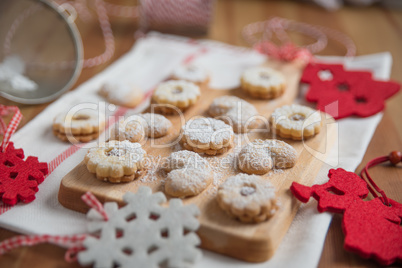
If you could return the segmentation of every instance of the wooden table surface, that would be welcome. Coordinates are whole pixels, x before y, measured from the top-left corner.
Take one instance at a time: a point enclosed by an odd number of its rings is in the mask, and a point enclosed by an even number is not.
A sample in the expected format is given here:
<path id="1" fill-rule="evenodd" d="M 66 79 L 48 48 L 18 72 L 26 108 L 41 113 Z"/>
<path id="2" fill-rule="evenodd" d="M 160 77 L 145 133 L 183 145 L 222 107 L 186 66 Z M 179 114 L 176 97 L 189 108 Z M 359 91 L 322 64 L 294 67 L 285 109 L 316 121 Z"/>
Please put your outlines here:
<path id="1" fill-rule="evenodd" d="M 241 46 L 247 46 L 240 33 L 243 27 L 249 23 L 264 20 L 274 16 L 282 17 L 307 23 L 326 26 L 346 33 L 353 39 L 357 47 L 357 54 L 361 55 L 388 51 L 392 53 L 393 63 L 391 78 L 402 83 L 402 10 L 395 10 L 377 6 L 359 8 L 349 6 L 335 12 L 328 12 L 317 6 L 296 1 L 226 0 L 218 0 L 215 5 L 213 21 L 208 34 L 196 38 L 207 38 Z M 387 154 L 393 150 L 402 150 L 402 124 L 399 116 L 402 114 L 402 94 L 398 94 L 387 102 L 387 107 L 382 120 L 376 131 L 363 159 L 362 163 L 366 163 L 369 159 Z M 0 258 L 0 267 L 42 267 L 79 267 L 77 263 L 70 264 L 63 261 L 63 257 L 65 250 L 56 246 L 46 244 L 27 248 L 16 249 Z M 343 251 L 343 244 L 344 236 L 341 230 L 341 219 L 340 215 L 335 215 L 328 233 L 319 265 L 321 267 L 368 267 L 377 266 L 374 262 L 362 259 L 353 254 Z M 116 53 L 110 62 L 94 68 L 84 69 L 74 88 L 105 68 L 131 48 L 135 41 L 133 34 L 137 26 L 131 19 L 111 18 L 116 42 Z M 402 169 L 384 165 L 372 168 L 371 173 L 380 187 L 384 189 L 388 196 L 397 201 L 402 202 Z M 87 57 L 95 56 L 103 52 L 104 47 L 100 30 L 96 20 L 91 23 L 84 24 L 78 20 L 78 27 L 83 38 L 84 48 Z M 32 119 L 49 104 L 35 105 L 20 105 L 0 98 L 0 103 L 8 105 L 19 105 L 24 117 L 20 127 Z M 339 44 L 335 42 L 330 42 L 325 50 L 319 54 L 324 55 L 344 55 L 345 49 Z M 0 228 L 0 241 L 16 235 L 16 233 Z M 298 35 L 293 35 L 294 41 L 304 43 L 312 41 Z"/>

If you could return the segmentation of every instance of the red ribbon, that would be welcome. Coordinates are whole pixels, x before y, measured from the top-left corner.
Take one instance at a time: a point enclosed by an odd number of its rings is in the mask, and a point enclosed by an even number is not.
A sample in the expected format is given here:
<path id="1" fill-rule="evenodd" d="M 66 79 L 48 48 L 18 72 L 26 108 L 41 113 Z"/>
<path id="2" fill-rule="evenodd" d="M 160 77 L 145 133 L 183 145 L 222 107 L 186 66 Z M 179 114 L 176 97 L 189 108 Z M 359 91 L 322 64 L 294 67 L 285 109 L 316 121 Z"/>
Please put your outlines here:
<path id="1" fill-rule="evenodd" d="M 1 152 L 5 152 L 4 151 L 7 147 L 11 137 L 13 135 L 17 128 L 22 118 L 22 115 L 18 107 L 14 106 L 8 106 L 0 105 L 0 134 L 3 134 L 3 140 L 0 146 L 0 148 Z M 6 116 L 10 114 L 10 112 L 13 112 L 14 114 L 10 122 L 7 127 L 2 117 Z"/>
<path id="2" fill-rule="evenodd" d="M 58 235 L 42 235 L 18 236 L 5 240 L 0 243 L 0 256 L 16 248 L 23 246 L 31 246 L 42 243 L 50 243 L 55 244 L 61 246 L 66 246 L 69 248 L 65 254 L 65 260 L 68 262 L 77 261 L 77 253 L 85 249 L 83 245 L 84 240 L 90 235 L 87 234 L 80 234 L 76 235 L 66 235 L 62 236 Z M 89 207 L 94 209 L 100 213 L 106 222 L 108 220 L 108 216 L 103 206 L 95 196 L 90 192 L 86 192 L 81 198 Z"/>
<path id="3" fill-rule="evenodd" d="M 346 35 L 342 33 L 329 28 L 322 27 L 277 17 L 275 17 L 269 20 L 250 24 L 244 27 L 243 32 L 244 39 L 256 49 L 260 52 L 278 60 L 289 61 L 300 60 L 304 62 L 309 62 L 313 60 L 313 54 L 320 52 L 327 46 L 328 38 L 330 38 L 337 41 L 345 46 L 347 51 L 346 56 L 351 57 L 355 55 L 356 49 L 354 42 Z M 288 31 L 298 32 L 317 40 L 316 42 L 305 46 L 298 46 L 292 42 L 287 32 Z M 277 46 L 272 40 L 274 34 L 281 44 Z"/>

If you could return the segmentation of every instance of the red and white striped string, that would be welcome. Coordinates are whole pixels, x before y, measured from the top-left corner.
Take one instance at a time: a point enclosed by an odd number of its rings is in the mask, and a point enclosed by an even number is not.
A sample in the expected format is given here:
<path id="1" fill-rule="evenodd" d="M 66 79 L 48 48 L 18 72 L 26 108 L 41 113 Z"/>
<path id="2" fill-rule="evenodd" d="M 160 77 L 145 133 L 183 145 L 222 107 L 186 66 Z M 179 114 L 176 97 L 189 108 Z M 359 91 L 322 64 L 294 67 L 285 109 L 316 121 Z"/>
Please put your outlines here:
<path id="1" fill-rule="evenodd" d="M 14 106 L 10 106 L 0 105 L 0 120 L 1 130 L 3 135 L 3 139 L 2 142 L 0 146 L 0 152 L 4 152 L 7 147 L 9 142 L 12 135 L 16 130 L 22 118 L 22 115 L 18 107 Z M 9 114 L 10 112 L 14 113 L 10 122 L 10 123 L 6 126 L 1 116 L 3 116 Z"/>
<path id="2" fill-rule="evenodd" d="M 346 49 L 346 57 L 353 57 L 356 53 L 356 47 L 352 39 L 346 35 L 338 31 L 328 28 L 290 20 L 282 18 L 276 17 L 266 21 L 253 23 L 245 26 L 242 33 L 245 40 L 260 52 L 277 59 L 286 61 L 301 60 L 305 62 L 311 61 L 313 59 L 313 55 L 323 50 L 326 46 L 328 41 L 328 37 L 344 45 Z M 286 31 L 298 32 L 318 40 L 315 43 L 304 46 L 298 46 L 293 43 Z M 282 44 L 276 45 L 272 40 L 274 34 Z"/>
<path id="3" fill-rule="evenodd" d="M 69 262 L 76 260 L 76 254 L 80 251 L 85 249 L 83 246 L 83 242 L 90 234 L 80 234 L 76 235 L 32 235 L 24 236 L 26 235 L 16 236 L 11 238 L 3 241 L 0 244 L 0 256 L 14 249 L 24 246 L 32 246 L 43 243 L 49 243 L 65 247 L 69 247 L 65 255 L 65 260 Z M 98 211 L 106 222 L 109 218 L 103 206 L 95 196 L 90 192 L 86 192 L 81 198 L 89 207 L 94 209 Z"/>

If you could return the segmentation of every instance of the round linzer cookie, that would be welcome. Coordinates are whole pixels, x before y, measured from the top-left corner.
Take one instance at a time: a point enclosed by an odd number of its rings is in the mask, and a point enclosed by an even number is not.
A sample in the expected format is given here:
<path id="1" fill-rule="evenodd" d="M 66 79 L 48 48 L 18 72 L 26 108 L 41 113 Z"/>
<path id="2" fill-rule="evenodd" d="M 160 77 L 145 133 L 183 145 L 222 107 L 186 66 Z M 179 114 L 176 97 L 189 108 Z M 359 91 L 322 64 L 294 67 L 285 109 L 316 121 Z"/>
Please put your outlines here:
<path id="1" fill-rule="evenodd" d="M 122 141 L 127 140 L 131 142 L 139 142 L 143 140 L 147 134 L 148 130 L 147 123 L 145 119 L 139 115 L 133 115 L 125 119 L 122 119 L 111 127 L 110 132 L 110 140 L 118 140 Z"/>
<path id="2" fill-rule="evenodd" d="M 295 149 L 291 146 L 285 142 L 278 140 L 273 139 L 263 140 L 258 139 L 244 146 L 241 150 L 238 157 L 238 167 L 243 171 L 249 174 L 257 174 L 261 175 L 266 173 L 272 169 L 273 167 L 282 169 L 289 168 L 293 167 L 296 163 L 297 159 L 297 153 Z"/>
<path id="3" fill-rule="evenodd" d="M 182 65 L 175 69 L 173 73 L 172 78 L 174 80 L 183 80 L 191 82 L 196 84 L 199 86 L 207 85 L 209 81 L 209 75 L 206 69 L 205 69 L 200 66 L 192 64 L 188 64 L 186 65 Z"/>
<path id="4" fill-rule="evenodd" d="M 97 147 L 89 149 L 89 150 L 84 159 L 84 162 L 91 173 L 94 173 L 99 180 L 108 181 L 112 183 L 117 183 L 133 181 L 137 177 L 140 175 L 144 165 L 144 159 L 147 155 L 139 143 L 132 143 L 129 141 L 113 141 L 115 140 L 101 144 Z"/>
<path id="5" fill-rule="evenodd" d="M 109 102 L 113 104 L 130 108 L 134 108 L 140 104 L 144 98 L 144 94 L 142 90 L 134 86 L 128 84 L 120 83 L 105 83 L 99 91 L 99 95 L 103 97 Z"/>
<path id="6" fill-rule="evenodd" d="M 197 153 L 204 153 L 208 155 L 213 155 L 222 154 L 228 151 L 233 145 L 234 133 L 232 127 L 228 125 L 222 121 L 211 118 L 200 117 L 193 119 L 189 120 L 182 128 L 182 133 L 181 144 L 185 149 L 193 151 Z"/>
<path id="7" fill-rule="evenodd" d="M 104 131 L 105 121 L 104 116 L 99 115 L 99 111 L 84 109 L 86 110 L 80 110 L 74 113 L 66 112 L 60 114 L 55 117 L 53 123 L 53 134 L 58 138 L 63 141 L 78 142 L 88 142 L 95 139 L 99 137 L 100 133 Z"/>
<path id="8" fill-rule="evenodd" d="M 314 136 L 320 132 L 322 123 L 321 116 L 320 112 L 309 107 L 295 104 L 291 105 L 286 105 L 275 109 L 270 118 L 270 122 L 271 126 L 281 138 L 289 138 L 295 140 L 301 140 L 310 138 Z"/>
<path id="9" fill-rule="evenodd" d="M 146 121 L 147 125 L 147 136 L 151 138 L 158 138 L 166 136 L 169 132 L 172 127 L 172 123 L 167 118 L 162 115 L 153 113 L 144 113 L 146 114 L 142 114 L 138 115 L 140 116 Z"/>
<path id="10" fill-rule="evenodd" d="M 166 114 L 173 114 L 179 111 L 184 111 L 196 103 L 200 96 L 200 88 L 194 83 L 182 80 L 171 80 L 166 82 L 162 83 L 157 87 L 152 96 L 151 102 L 154 106 L 155 111 L 160 112 Z"/>
<path id="11" fill-rule="evenodd" d="M 213 181 L 214 174 L 207 161 L 196 153 L 191 151 L 184 150 L 172 153 L 166 160 L 165 166 L 165 170 L 169 172 L 165 181 L 165 192 L 171 196 L 178 197 L 194 196 L 199 194 L 207 188 Z"/>
<path id="12" fill-rule="evenodd" d="M 251 104 L 237 97 L 233 96 L 221 96 L 223 97 L 216 98 L 209 107 L 208 111 L 211 116 L 215 118 L 223 121 L 233 127 L 234 132 L 239 133 L 245 133 L 259 126 L 258 113 L 255 107 Z"/>
<path id="13" fill-rule="evenodd" d="M 154 138 L 159 138 L 167 135 L 172 126 L 171 122 L 166 118 L 163 115 L 147 113 L 145 114 L 138 114 L 129 116 L 126 118 L 121 120 L 112 127 L 110 131 L 110 139 L 123 141 L 124 140 L 128 140 L 132 142 L 138 142 L 142 141 L 145 137 Z"/>
<path id="14" fill-rule="evenodd" d="M 230 177 L 223 183 L 219 187 L 217 195 L 217 200 L 220 207 L 229 215 L 243 222 L 250 223 L 256 223 L 268 220 L 271 217 L 275 214 L 279 207 L 279 202 L 277 201 L 275 188 L 270 181 L 255 175 L 240 174 Z"/>
<path id="15" fill-rule="evenodd" d="M 241 78 L 241 85 L 243 90 L 252 97 L 266 99 L 271 99 L 276 98 L 283 94 L 286 86 L 285 79 L 283 75 L 279 72 L 267 67 L 255 67 L 245 71 Z"/>

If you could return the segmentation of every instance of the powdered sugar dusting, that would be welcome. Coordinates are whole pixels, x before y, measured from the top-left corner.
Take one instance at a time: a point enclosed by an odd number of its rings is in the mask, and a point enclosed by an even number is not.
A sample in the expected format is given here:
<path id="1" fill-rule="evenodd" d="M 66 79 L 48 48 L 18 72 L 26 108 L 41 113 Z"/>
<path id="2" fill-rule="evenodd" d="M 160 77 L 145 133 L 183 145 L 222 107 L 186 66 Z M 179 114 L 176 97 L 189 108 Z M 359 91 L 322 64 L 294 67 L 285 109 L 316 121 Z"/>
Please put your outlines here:
<path id="1" fill-rule="evenodd" d="M 173 75 L 176 78 L 198 83 L 204 81 L 209 78 L 208 77 L 208 73 L 205 69 L 200 66 L 192 64 L 187 64 L 189 65 L 182 65 L 175 69 Z"/>
<path id="2" fill-rule="evenodd" d="M 232 127 L 226 124 L 222 121 L 211 118 L 197 118 L 188 121 L 182 128 L 183 134 L 185 136 L 188 143 L 199 144 L 199 143 L 206 144 L 215 144 L 217 145 L 222 144 L 226 144 L 232 140 L 234 134 Z"/>
<path id="3" fill-rule="evenodd" d="M 253 68 L 247 69 L 243 74 L 242 79 L 246 82 L 252 85 L 256 86 L 260 86 L 268 88 L 273 87 L 278 87 L 284 84 L 285 83 L 285 79 L 283 75 L 279 72 L 267 67 L 255 67 Z"/>
<path id="4" fill-rule="evenodd" d="M 200 95 L 200 90 L 198 86 L 193 83 L 182 80 L 171 80 L 160 84 L 156 89 L 154 93 L 158 100 L 166 100 L 170 102 L 189 101 L 187 100 L 197 99 Z"/>
<path id="5" fill-rule="evenodd" d="M 223 96 L 215 99 L 212 103 L 209 108 L 209 112 L 212 116 L 222 120 L 232 125 L 236 132 L 245 132 L 247 128 L 254 128 L 258 126 L 257 118 L 255 118 L 258 114 L 256 108 L 251 104 L 237 97 L 233 96 Z"/>

